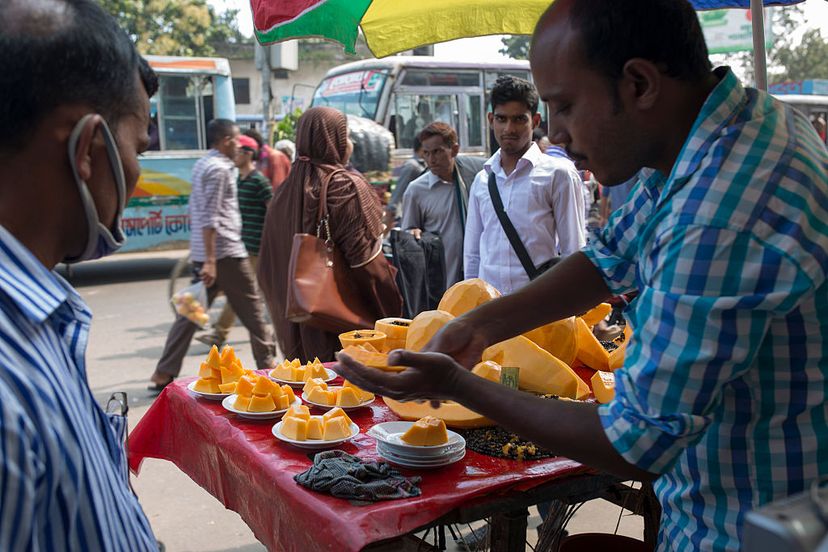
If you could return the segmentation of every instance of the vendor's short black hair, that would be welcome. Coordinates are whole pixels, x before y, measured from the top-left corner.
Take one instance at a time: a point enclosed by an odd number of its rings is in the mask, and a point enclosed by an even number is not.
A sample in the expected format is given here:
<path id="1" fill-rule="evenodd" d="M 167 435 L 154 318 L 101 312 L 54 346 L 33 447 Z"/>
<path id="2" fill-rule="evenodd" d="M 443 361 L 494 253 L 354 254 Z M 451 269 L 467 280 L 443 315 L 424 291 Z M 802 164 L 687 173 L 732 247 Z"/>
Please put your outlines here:
<path id="1" fill-rule="evenodd" d="M 662 66 L 665 74 L 680 80 L 695 82 L 705 78 L 712 69 L 704 36 L 695 10 L 688 0 L 640 0 L 619 2 L 615 0 L 580 0 L 570 3 L 570 20 L 573 28 L 579 32 L 586 60 L 592 67 L 612 80 L 620 79 L 625 62 L 635 58 L 642 58 Z"/>
<path id="2" fill-rule="evenodd" d="M 491 108 L 493 113 L 497 105 L 503 105 L 512 101 L 522 102 L 533 115 L 537 113 L 539 102 L 539 96 L 535 87 L 532 83 L 524 79 L 509 75 L 499 76 L 491 92 Z"/>
<path id="3" fill-rule="evenodd" d="M 112 127 L 116 127 L 122 116 L 136 109 L 135 73 L 139 71 L 145 86 L 152 80 L 149 66 L 139 66 L 139 57 L 129 37 L 95 0 L 53 0 L 52 4 L 25 0 L 1 0 L 0 7 L 0 126 L 0 153 L 19 150 L 37 126 L 59 106 L 70 104 L 87 105 L 103 116 Z"/>
<path id="4" fill-rule="evenodd" d="M 238 126 L 233 120 L 218 118 L 210 121 L 207 126 L 207 140 L 210 147 L 217 145 L 220 141 L 229 136 L 232 136 L 234 128 Z"/>

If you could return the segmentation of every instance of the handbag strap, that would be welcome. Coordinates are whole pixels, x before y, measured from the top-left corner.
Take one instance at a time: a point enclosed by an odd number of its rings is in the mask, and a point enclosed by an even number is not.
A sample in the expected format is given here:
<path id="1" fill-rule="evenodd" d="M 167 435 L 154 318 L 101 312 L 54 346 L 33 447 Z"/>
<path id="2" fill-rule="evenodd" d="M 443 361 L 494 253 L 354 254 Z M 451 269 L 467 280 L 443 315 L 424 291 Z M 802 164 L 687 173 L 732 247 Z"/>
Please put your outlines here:
<path id="1" fill-rule="evenodd" d="M 327 235 L 325 239 L 326 245 L 330 245 L 331 239 L 331 232 L 329 222 L 329 217 L 327 209 L 327 195 L 329 183 L 335 175 L 341 172 L 345 172 L 345 169 L 336 169 L 330 173 L 327 177 L 323 179 L 320 188 L 317 222 L 317 237 L 321 239 L 321 231 L 324 227 Z"/>
<path id="2" fill-rule="evenodd" d="M 504 231 L 513 249 L 521 263 L 528 277 L 533 280 L 537 277 L 538 271 L 531 259 L 525 247 L 511 221 L 506 213 L 497 187 L 495 174 L 492 171 L 489 175 L 488 186 L 489 193 L 497 216 Z"/>

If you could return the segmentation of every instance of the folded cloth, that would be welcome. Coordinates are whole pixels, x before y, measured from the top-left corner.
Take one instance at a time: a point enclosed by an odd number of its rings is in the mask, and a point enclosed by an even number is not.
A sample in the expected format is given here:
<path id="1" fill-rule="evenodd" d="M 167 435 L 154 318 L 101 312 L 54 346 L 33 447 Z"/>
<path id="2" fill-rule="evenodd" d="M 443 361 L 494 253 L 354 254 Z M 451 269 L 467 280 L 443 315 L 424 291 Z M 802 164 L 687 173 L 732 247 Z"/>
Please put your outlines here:
<path id="1" fill-rule="evenodd" d="M 294 476 L 295 482 L 314 491 L 328 493 L 339 498 L 367 501 L 374 501 L 413 497 L 421 494 L 419 486 L 421 477 L 406 478 L 393 468 L 384 462 L 365 462 L 343 451 L 333 450 L 316 453 L 313 465 L 306 471 Z"/>

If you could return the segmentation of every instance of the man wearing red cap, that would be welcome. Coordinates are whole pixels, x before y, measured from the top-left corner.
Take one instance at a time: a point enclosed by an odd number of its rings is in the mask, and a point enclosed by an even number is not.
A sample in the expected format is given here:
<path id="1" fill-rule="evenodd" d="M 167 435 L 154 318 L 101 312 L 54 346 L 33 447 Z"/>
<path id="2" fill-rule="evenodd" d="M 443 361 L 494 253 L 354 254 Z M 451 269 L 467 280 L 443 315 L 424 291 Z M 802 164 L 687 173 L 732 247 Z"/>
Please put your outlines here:
<path id="1" fill-rule="evenodd" d="M 241 239 L 247 251 L 249 261 L 254 273 L 256 272 L 263 226 L 268 204 L 273 194 L 271 184 L 267 177 L 256 169 L 260 151 L 257 140 L 245 134 L 238 137 L 239 145 L 235 158 L 235 164 L 239 171 L 237 187 L 238 202 L 242 223 Z M 227 302 L 211 333 L 195 337 L 198 341 L 210 345 L 223 346 L 236 317 L 231 304 Z"/>

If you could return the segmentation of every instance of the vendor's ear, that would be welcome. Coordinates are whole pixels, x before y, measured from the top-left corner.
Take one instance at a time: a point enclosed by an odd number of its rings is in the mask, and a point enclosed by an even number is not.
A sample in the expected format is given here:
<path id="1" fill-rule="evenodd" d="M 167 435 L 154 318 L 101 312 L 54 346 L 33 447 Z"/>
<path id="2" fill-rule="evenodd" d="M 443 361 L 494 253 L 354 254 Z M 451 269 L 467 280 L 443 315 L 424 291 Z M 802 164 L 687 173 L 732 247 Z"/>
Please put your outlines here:
<path id="1" fill-rule="evenodd" d="M 81 129 L 75 151 L 75 165 L 79 178 L 86 182 L 91 179 L 93 172 L 93 155 L 94 151 L 99 144 L 96 144 L 95 140 L 103 120 L 100 115 L 94 114 L 85 120 Z"/>

